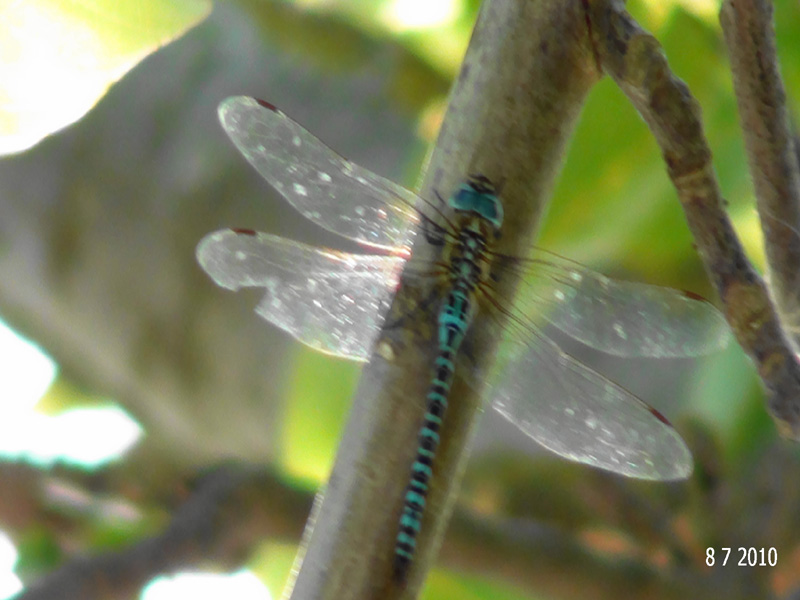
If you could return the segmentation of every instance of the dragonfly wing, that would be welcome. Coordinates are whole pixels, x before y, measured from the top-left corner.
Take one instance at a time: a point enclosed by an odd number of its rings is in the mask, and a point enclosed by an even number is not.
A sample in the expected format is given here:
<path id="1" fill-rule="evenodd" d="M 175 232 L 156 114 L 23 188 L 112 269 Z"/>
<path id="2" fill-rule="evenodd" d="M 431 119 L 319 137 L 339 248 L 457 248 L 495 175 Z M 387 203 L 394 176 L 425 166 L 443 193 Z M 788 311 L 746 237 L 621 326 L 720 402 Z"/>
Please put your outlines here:
<path id="1" fill-rule="evenodd" d="M 541 337 L 537 346 L 516 345 L 512 358 L 497 372 L 494 406 L 503 416 L 544 447 L 566 458 L 632 477 L 657 480 L 685 479 L 692 472 L 692 457 L 682 439 L 661 414 L 618 385 L 566 354 L 552 341 Z"/>
<path id="2" fill-rule="evenodd" d="M 345 237 L 370 246 L 387 249 L 403 248 L 409 244 L 418 215 L 415 208 L 418 197 L 410 191 L 342 158 L 317 138 L 273 106 L 250 97 L 230 97 L 221 103 L 218 110 L 223 127 L 238 149 L 265 179 L 273 186 L 304 216 L 322 227 Z"/>
<path id="3" fill-rule="evenodd" d="M 397 285 L 404 260 L 393 256 L 358 255 L 317 248 L 268 234 L 227 229 L 214 232 L 203 238 L 197 248 L 198 262 L 218 285 L 235 291 L 243 287 L 263 287 L 268 292 L 257 308 L 259 314 L 303 343 L 319 351 L 353 360 L 364 361 L 368 359 Z"/>
<path id="4" fill-rule="evenodd" d="M 517 297 L 517 305 L 527 319 L 544 319 L 566 334 L 587 345 L 613 355 L 662 358 L 705 355 L 725 347 L 730 338 L 729 328 L 722 314 L 711 304 L 698 296 L 669 288 L 611 279 L 575 263 L 549 254 L 545 258 L 534 260 L 539 277 L 523 279 Z"/>

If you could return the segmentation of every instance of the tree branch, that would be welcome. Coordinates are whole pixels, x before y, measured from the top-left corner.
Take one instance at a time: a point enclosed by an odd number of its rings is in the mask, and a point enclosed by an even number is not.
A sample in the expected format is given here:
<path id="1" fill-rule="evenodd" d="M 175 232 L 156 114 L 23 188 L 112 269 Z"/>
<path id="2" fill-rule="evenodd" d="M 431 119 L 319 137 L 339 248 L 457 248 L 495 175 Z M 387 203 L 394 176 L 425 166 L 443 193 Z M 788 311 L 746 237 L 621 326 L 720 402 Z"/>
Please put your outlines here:
<path id="1" fill-rule="evenodd" d="M 784 571 L 793 572 L 789 557 L 796 546 L 798 486 L 782 483 L 797 480 L 798 458 L 777 443 L 761 452 L 753 465 L 741 465 L 723 479 L 725 489 L 699 488 L 697 478 L 685 483 L 653 486 L 557 461 L 509 460 L 503 457 L 474 464 L 470 474 L 470 489 L 456 509 L 442 549 L 440 564 L 456 570 L 477 573 L 530 589 L 558 600 L 634 598 L 669 600 L 688 597 L 769 598 L 766 588 L 758 589 L 764 572 L 752 569 L 706 569 L 705 548 L 720 541 L 777 547 Z M 264 539 L 297 542 L 313 498 L 268 470 L 227 464 L 201 478 L 164 532 L 117 553 L 75 558 L 37 582 L 14 600 L 87 600 L 132 599 L 151 578 L 180 569 L 204 567 L 230 569 L 239 567 Z M 134 476 L 111 469 L 98 480 L 74 470 L 56 475 L 75 486 L 84 484 L 108 495 L 120 481 L 130 488 Z M 688 556 L 674 551 L 678 522 L 699 523 L 704 524 L 680 535 Z M 490 513 L 469 507 L 488 495 L 495 499 Z M 39 470 L 39 487 L 50 485 L 53 473 Z M 626 540 L 624 549 L 609 548 L 604 538 Z M 27 480 L 33 480 L 37 470 L 31 468 Z M 672 558 L 665 567 L 664 551 Z M 720 501 L 712 508 L 708 503 L 715 498 Z M 20 465 L 9 465 L 17 473 Z"/>
<path id="2" fill-rule="evenodd" d="M 307 494 L 294 490 L 263 469 L 226 465 L 201 478 L 193 494 L 175 513 L 169 525 L 163 533 L 136 543 L 121 551 L 90 557 L 75 558 L 21 592 L 13 600 L 131 600 L 138 598 L 142 587 L 155 576 L 205 564 L 225 568 L 237 568 L 263 539 L 281 537 L 295 540 L 299 537 L 300 527 L 310 508 L 310 499 Z"/>
<path id="3" fill-rule="evenodd" d="M 722 301 L 726 317 L 739 343 L 755 364 L 767 393 L 770 412 L 784 435 L 800 440 L 800 366 L 782 328 L 764 283 L 747 259 L 723 207 L 724 203 L 711 165 L 711 153 L 702 131 L 699 106 L 684 83 L 671 73 L 658 41 L 641 28 L 616 0 L 604 0 L 591 3 L 591 17 L 594 30 L 594 41 L 604 68 L 626 94 L 648 124 L 662 151 L 669 175 L 676 189 L 705 268 Z"/>
<path id="4" fill-rule="evenodd" d="M 405 587 L 391 582 L 393 551 L 403 497 L 416 447 L 425 395 L 432 368 L 432 347 L 434 315 L 406 321 L 407 328 L 385 331 L 371 363 L 365 368 L 324 499 L 309 526 L 306 547 L 290 597 L 294 600 L 349 600 L 415 598 L 435 555 L 454 500 L 481 401 L 479 395 L 459 380 L 459 366 L 444 424 L 414 561 Z M 584 98 L 598 76 L 588 40 L 585 16 L 579 1 L 487 0 L 483 5 L 460 73 L 452 89 L 448 110 L 421 189 L 422 197 L 446 196 L 470 174 L 478 173 L 501 185 L 506 216 L 500 251 L 515 255 L 530 247 L 535 228 Z M 478 315 L 471 327 L 477 365 L 491 356 L 497 338 L 491 333 L 496 322 Z M 392 309 L 400 312 L 412 296 L 405 281 Z M 431 259 L 432 250 L 418 243 L 411 261 Z M 498 284 L 500 295 L 510 294 L 516 282 L 503 280 Z"/>
<path id="5" fill-rule="evenodd" d="M 795 340 L 800 339 L 800 215 L 800 175 L 784 88 L 780 75 L 772 21 L 773 7 L 771 2 L 763 0 L 727 0 L 722 4 L 720 18 L 730 59 L 734 85 L 751 176 L 753 180 L 770 272 L 769 285 L 781 317 Z"/>

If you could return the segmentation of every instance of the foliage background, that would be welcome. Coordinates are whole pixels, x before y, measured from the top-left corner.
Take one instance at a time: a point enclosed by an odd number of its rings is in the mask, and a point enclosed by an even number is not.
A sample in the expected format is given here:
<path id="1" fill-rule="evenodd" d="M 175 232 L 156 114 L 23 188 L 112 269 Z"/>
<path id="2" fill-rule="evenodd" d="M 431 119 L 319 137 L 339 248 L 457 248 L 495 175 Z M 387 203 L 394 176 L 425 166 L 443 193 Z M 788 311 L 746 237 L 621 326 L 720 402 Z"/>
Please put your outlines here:
<path id="1" fill-rule="evenodd" d="M 251 94 L 271 101 L 352 161 L 413 188 L 468 40 L 479 1 L 453 2 L 456 17 L 436 27 L 414 30 L 389 17 L 394 2 L 277 2 L 241 0 L 216 4 L 207 19 L 145 59 L 122 78 L 85 117 L 26 151 L 0 160 L 0 317 L 42 345 L 61 365 L 60 377 L 41 404 L 52 413 L 113 397 L 143 425 L 147 435 L 130 464 L 139 476 L 145 463 L 152 489 L 174 490 L 188 473 L 230 457 L 275 465 L 301 488 L 315 489 L 326 480 L 358 374 L 358 367 L 306 351 L 252 314 L 258 294 L 230 294 L 214 287 L 194 263 L 193 246 L 206 232 L 225 226 L 250 227 L 315 244 L 354 249 L 303 221 L 239 157 L 217 123 L 215 107 L 226 95 Z M 658 151 L 645 125 L 609 79 L 593 89 L 568 153 L 538 243 L 612 276 L 688 289 L 713 298 Z M 629 11 L 662 42 L 673 70 L 685 80 L 701 105 L 715 165 L 732 218 L 753 261 L 764 266 L 758 228 L 715 2 L 645 2 L 629 2 Z M 617 361 L 569 346 L 679 423 L 693 415 L 716 437 L 728 465 L 743 464 L 776 438 L 754 372 L 737 346 L 702 361 Z M 486 491 L 496 466 L 551 465 L 568 481 L 583 469 L 541 453 L 489 412 L 483 420 L 465 489 Z M 118 524 L 94 520 L 73 536 L 74 545 L 99 552 L 145 535 L 162 522 L 170 504 L 150 496 L 140 503 L 145 517 L 121 531 Z M 794 1 L 776 1 L 777 38 L 789 99 L 797 98 L 800 84 L 800 10 Z M 30 575 L 45 571 L 69 554 L 62 538 L 46 529 L 21 534 L 21 570 Z M 425 597 L 530 597 L 524 593 L 439 573 L 433 578 Z M 277 591 L 296 548 L 266 544 L 250 563 Z M 127 14 L 124 30 L 146 30 L 149 21 Z M 59 89 L 49 90 L 57 105 Z"/>

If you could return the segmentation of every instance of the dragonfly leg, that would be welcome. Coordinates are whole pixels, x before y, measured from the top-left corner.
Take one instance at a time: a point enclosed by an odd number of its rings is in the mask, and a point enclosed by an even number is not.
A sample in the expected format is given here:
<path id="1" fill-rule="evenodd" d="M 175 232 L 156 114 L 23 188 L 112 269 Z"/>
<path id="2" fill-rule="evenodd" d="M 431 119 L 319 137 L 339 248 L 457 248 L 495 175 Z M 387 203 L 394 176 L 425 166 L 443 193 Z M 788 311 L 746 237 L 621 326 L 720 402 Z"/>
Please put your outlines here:
<path id="1" fill-rule="evenodd" d="M 428 243 L 434 246 L 441 246 L 445 244 L 447 237 L 447 229 L 436 223 L 428 216 L 421 212 L 419 214 L 422 221 L 422 230 Z M 436 212 L 443 214 L 443 210 L 447 206 L 445 201 L 438 191 L 433 191 L 439 201 L 440 205 Z"/>
<path id="2" fill-rule="evenodd" d="M 408 322 L 408 319 L 412 319 L 419 314 L 423 314 L 429 310 L 427 309 L 441 298 L 440 292 L 434 289 L 420 302 L 417 302 L 410 311 L 405 312 L 392 322 L 384 324 L 384 329 L 389 330 L 395 329 L 401 327 Z"/>
<path id="3" fill-rule="evenodd" d="M 434 246 L 443 246 L 445 243 L 447 234 L 446 229 L 436 223 L 429 217 L 421 213 L 420 213 L 422 224 L 422 230 L 426 240 L 430 244 Z"/>

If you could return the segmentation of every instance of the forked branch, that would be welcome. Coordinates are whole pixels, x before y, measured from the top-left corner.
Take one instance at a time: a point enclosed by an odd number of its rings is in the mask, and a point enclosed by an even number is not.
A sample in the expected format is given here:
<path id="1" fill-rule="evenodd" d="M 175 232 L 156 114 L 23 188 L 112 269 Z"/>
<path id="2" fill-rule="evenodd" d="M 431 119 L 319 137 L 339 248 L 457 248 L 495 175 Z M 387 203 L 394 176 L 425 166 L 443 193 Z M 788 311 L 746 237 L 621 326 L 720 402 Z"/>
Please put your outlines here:
<path id="1" fill-rule="evenodd" d="M 786 103 L 786 95 L 780 75 L 773 26 L 773 8 L 771 2 L 764 0 L 726 0 L 722 6 L 720 17 L 730 60 L 741 125 L 756 197 L 770 273 L 769 284 L 777 307 L 787 329 L 794 340 L 800 339 L 800 171 Z"/>
<path id="2" fill-rule="evenodd" d="M 800 366 L 782 326 L 765 284 L 748 260 L 724 209 L 724 204 L 711 162 L 711 151 L 704 137 L 699 106 L 684 83 L 671 72 L 658 40 L 640 27 L 617 0 L 603 0 L 589 4 L 596 48 L 604 70 L 614 79 L 646 121 L 661 148 L 669 175 L 677 191 L 701 258 L 723 304 L 725 315 L 739 343 L 755 364 L 768 396 L 769 409 L 783 434 L 800 440 Z M 768 208 L 780 214 L 777 208 Z"/>

